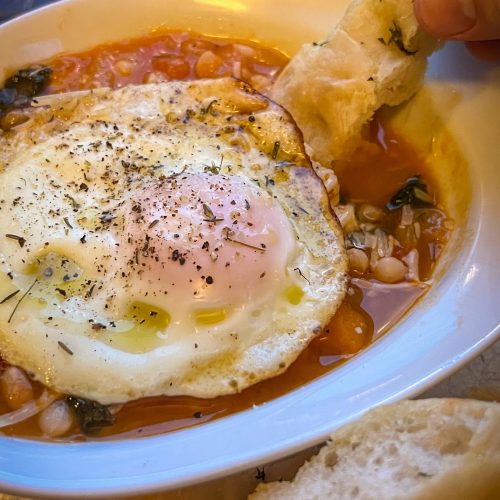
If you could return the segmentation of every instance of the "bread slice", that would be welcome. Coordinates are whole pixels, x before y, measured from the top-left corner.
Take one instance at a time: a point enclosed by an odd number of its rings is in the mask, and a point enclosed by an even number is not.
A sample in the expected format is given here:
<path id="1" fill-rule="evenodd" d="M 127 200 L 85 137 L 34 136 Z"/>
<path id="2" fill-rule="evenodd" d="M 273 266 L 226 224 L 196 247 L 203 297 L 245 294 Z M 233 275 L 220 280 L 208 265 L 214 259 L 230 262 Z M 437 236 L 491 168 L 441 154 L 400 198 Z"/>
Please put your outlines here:
<path id="1" fill-rule="evenodd" d="M 292 482 L 278 482 L 260 485 L 248 499 L 255 500 L 372 499 L 382 500 L 399 499 L 409 500 L 440 499 L 475 500 L 500 498 L 500 404 L 458 399 L 423 399 L 379 407 L 367 413 L 360 419 L 337 430 L 317 455 L 303 465 Z"/>
<path id="2" fill-rule="evenodd" d="M 325 42 L 304 45 L 288 64 L 271 90 L 271 97 L 287 109 L 297 122 L 312 153 L 312 158 L 325 166 L 329 166 L 331 161 L 345 158 L 360 144 L 363 126 L 372 118 L 375 111 L 384 104 L 397 105 L 408 99 L 420 88 L 426 68 L 426 59 L 439 44 L 420 29 L 414 14 L 412 0 L 354 0 L 340 23 Z"/>

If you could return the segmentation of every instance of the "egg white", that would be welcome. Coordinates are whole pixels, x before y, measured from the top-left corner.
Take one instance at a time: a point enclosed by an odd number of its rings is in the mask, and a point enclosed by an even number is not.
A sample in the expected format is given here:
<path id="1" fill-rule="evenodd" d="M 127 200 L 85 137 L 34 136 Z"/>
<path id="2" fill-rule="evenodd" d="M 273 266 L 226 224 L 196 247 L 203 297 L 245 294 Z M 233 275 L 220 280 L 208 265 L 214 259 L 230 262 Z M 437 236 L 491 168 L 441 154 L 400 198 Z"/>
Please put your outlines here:
<path id="1" fill-rule="evenodd" d="M 24 368 L 53 389 L 106 403 L 119 402 L 159 394 L 181 394 L 210 397 L 237 392 L 254 383 L 284 371 L 332 316 L 345 294 L 346 262 L 341 229 L 331 212 L 324 186 L 315 174 L 303 149 L 301 135 L 285 110 L 233 79 L 129 86 L 115 91 L 105 90 L 78 97 L 70 95 L 41 99 L 29 124 L 0 138 L 0 299 L 12 296 L 0 305 L 0 351 L 3 358 Z"/>

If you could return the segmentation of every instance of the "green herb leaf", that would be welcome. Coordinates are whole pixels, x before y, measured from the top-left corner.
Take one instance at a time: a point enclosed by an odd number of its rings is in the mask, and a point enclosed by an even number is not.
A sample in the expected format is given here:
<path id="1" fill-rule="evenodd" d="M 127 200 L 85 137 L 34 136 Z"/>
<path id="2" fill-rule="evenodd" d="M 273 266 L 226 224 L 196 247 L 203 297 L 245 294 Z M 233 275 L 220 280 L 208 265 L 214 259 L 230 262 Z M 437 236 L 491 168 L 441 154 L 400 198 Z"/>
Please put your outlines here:
<path id="1" fill-rule="evenodd" d="M 411 51 L 405 47 L 403 40 L 403 34 L 401 29 L 397 22 L 393 20 L 393 24 L 392 28 L 389 28 L 390 37 L 387 42 L 382 38 L 378 38 L 379 41 L 385 45 L 389 45 L 392 43 L 402 52 L 407 55 L 414 55 L 419 51 Z"/>
<path id="2" fill-rule="evenodd" d="M 68 396 L 67 399 L 68 403 L 74 408 L 79 425 L 84 434 L 94 434 L 100 431 L 104 427 L 112 425 L 115 419 L 107 407 L 97 402 L 74 396 Z"/>
<path id="3" fill-rule="evenodd" d="M 6 110 L 8 107 L 13 105 L 15 101 L 17 96 L 17 92 L 13 89 L 12 89 L 5 88 L 0 90 L 0 112 Z"/>
<path id="4" fill-rule="evenodd" d="M 52 73 L 52 69 L 44 66 L 35 67 L 22 69 L 16 72 L 12 77 L 8 78 L 5 84 L 5 88 L 13 89 L 20 95 L 28 97 L 32 97 L 38 94 L 47 86 L 49 78 Z"/>
<path id="5" fill-rule="evenodd" d="M 422 181 L 420 176 L 416 175 L 408 179 L 402 187 L 389 201 L 386 206 L 390 210 L 394 210 L 399 209 L 408 204 L 414 207 L 427 207 L 435 205 L 433 197 L 429 193 L 426 184 Z"/>

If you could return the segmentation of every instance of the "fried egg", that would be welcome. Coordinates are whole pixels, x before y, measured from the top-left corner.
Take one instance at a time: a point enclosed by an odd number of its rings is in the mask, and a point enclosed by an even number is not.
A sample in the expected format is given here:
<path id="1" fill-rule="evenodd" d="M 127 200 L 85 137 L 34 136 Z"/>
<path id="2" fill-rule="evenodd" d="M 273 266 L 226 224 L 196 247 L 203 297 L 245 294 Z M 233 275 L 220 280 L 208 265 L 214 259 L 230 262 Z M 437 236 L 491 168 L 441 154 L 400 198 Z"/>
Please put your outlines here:
<path id="1" fill-rule="evenodd" d="M 252 384 L 283 372 L 330 320 L 345 294 L 347 266 L 341 229 L 330 209 L 327 193 L 305 153 L 301 135 L 287 111 L 234 79 L 154 84 L 40 98 L 28 123 L 0 137 L 0 352 L 8 362 L 19 365 L 52 389 L 109 404 L 154 395 L 188 395 L 207 398 L 238 392 Z"/>

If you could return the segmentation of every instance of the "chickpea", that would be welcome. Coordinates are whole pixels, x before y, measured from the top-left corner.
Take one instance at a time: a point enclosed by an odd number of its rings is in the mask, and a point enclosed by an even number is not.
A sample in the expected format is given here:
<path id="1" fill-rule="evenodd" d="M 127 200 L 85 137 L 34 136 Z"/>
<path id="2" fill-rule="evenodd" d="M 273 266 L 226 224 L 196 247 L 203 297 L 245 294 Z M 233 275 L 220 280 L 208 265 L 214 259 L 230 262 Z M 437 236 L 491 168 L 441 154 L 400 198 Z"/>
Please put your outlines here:
<path id="1" fill-rule="evenodd" d="M 408 270 L 406 266 L 398 259 L 394 257 L 383 257 L 376 262 L 374 269 L 374 275 L 376 279 L 385 283 L 395 283 L 403 280 Z"/>
<path id="2" fill-rule="evenodd" d="M 24 371 L 19 368 L 12 366 L 8 366 L 0 377 L 0 382 L 2 393 L 7 404 L 12 410 L 18 409 L 33 399 L 33 388 L 31 383 Z"/>
<path id="3" fill-rule="evenodd" d="M 54 402 L 42 411 L 38 416 L 38 424 L 42 432 L 46 435 L 53 437 L 61 436 L 67 433 L 73 424 L 73 416 L 72 411 L 67 402 L 63 400 L 59 400 Z"/>
<path id="4" fill-rule="evenodd" d="M 367 254 L 363 250 L 356 248 L 352 248 L 346 251 L 349 259 L 349 266 L 350 270 L 355 271 L 361 274 L 365 273 L 368 269 L 369 261 Z"/>

